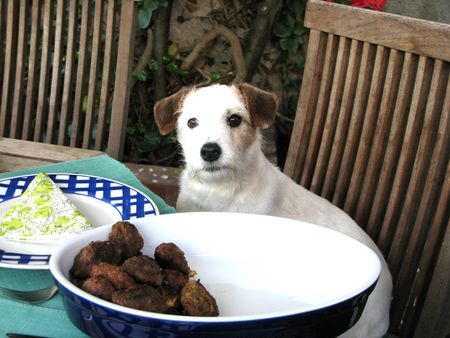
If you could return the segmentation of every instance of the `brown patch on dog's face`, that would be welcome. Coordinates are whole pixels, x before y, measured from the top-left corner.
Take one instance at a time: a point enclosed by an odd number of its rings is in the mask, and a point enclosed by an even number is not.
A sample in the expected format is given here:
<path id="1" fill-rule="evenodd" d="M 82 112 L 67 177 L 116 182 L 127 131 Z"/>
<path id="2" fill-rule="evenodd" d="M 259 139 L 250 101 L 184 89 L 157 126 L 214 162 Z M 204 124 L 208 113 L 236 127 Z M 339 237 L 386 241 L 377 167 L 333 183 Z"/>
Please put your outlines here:
<path id="1" fill-rule="evenodd" d="M 233 115 L 237 115 L 241 117 L 242 121 L 239 126 L 235 127 L 229 127 L 231 141 L 237 150 L 241 151 L 245 151 L 244 150 L 249 148 L 250 146 L 255 140 L 257 134 L 256 129 L 248 119 L 246 119 L 244 114 L 230 110 L 225 115 L 226 119 L 225 120 L 225 124 L 228 118 Z"/>
<path id="2" fill-rule="evenodd" d="M 176 93 L 170 96 L 160 100 L 155 104 L 154 109 L 154 117 L 159 130 L 162 135 L 166 135 L 175 129 L 179 114 L 180 114 L 180 109 L 184 99 L 190 90 L 187 88 L 183 88 Z"/>

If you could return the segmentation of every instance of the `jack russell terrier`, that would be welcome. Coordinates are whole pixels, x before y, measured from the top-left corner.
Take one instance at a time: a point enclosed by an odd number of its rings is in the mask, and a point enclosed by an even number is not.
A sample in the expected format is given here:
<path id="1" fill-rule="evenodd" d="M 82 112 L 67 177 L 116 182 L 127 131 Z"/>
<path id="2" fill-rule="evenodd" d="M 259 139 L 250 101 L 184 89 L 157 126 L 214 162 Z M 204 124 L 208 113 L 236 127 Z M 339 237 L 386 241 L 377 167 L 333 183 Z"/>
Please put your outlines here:
<path id="1" fill-rule="evenodd" d="M 381 337 L 388 331 L 392 284 L 392 280 L 387 264 L 377 246 L 371 239 L 345 212 L 333 205 L 328 201 L 297 184 L 285 175 L 266 158 L 261 149 L 261 138 L 259 129 L 268 127 L 274 120 L 278 107 L 278 100 L 275 95 L 245 83 L 238 86 L 216 85 L 198 88 L 184 88 L 172 95 L 157 102 L 154 109 L 154 117 L 162 135 L 168 134 L 176 128 L 178 141 L 181 145 L 186 165 L 180 177 L 180 190 L 176 208 L 178 212 L 195 211 L 212 211 L 254 213 L 285 217 L 312 223 L 338 231 L 359 241 L 372 249 L 378 256 L 381 262 L 381 274 L 377 284 L 369 298 L 359 321 L 341 336 L 358 338 Z"/>

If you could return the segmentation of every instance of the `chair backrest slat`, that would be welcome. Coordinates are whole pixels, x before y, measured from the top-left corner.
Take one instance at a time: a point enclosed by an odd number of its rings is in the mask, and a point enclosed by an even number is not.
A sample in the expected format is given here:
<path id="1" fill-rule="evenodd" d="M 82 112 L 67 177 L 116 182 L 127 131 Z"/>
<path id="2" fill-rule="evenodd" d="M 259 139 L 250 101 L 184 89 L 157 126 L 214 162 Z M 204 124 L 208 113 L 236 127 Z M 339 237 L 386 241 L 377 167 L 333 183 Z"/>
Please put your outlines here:
<path id="1" fill-rule="evenodd" d="M 391 331 L 402 337 L 418 337 L 427 325 L 422 320 L 434 321 L 435 336 L 443 336 L 449 331 L 440 324 L 445 316 L 437 314 L 432 318 L 426 314 L 435 303 L 450 308 L 431 287 L 447 289 L 450 282 L 448 272 L 443 275 L 439 266 L 450 259 L 443 243 L 449 220 L 450 101 L 450 25 L 437 23 L 316 0 L 309 0 L 304 23 L 311 29 L 302 83 L 290 144 L 284 168 L 286 174 L 305 187 L 329 200 L 347 212 L 372 237 L 386 257 L 394 279 L 394 292 L 391 313 Z"/>
<path id="2" fill-rule="evenodd" d="M 26 93 L 24 113 L 24 120 L 21 138 L 27 140 L 31 139 L 32 123 L 32 111 L 35 111 L 36 107 L 36 91 L 39 86 L 36 82 L 37 69 L 38 59 L 37 61 L 38 45 L 39 24 L 40 18 L 40 0 L 33 0 L 32 7 L 31 27 L 30 38 L 30 45 L 28 53 L 28 79 L 26 87 Z"/>
<path id="3" fill-rule="evenodd" d="M 65 66 L 65 73 L 62 94 L 60 124 L 58 130 L 58 137 L 57 144 L 62 145 L 67 143 L 68 126 L 69 126 L 68 122 L 71 117 L 70 115 L 70 107 L 73 107 L 72 95 L 71 94 L 74 86 L 75 58 L 76 43 L 75 40 L 78 9 L 77 3 L 74 1 L 69 1 L 68 14 L 68 18 L 69 18 L 66 37 L 67 41 L 65 56 L 66 58 L 64 68 Z"/>
<path id="4" fill-rule="evenodd" d="M 100 93 L 100 99 L 98 111 L 98 118 L 95 142 L 95 149 L 100 150 L 104 141 L 105 132 L 104 131 L 106 122 L 107 112 L 110 96 L 109 90 L 111 82 L 111 69 L 113 54 L 113 44 L 115 21 L 115 0 L 109 0 L 108 5 L 106 19 L 106 29 L 105 38 L 104 53 L 101 88 Z"/>
<path id="5" fill-rule="evenodd" d="M 100 53 L 100 48 L 101 28 L 103 17 L 103 2 L 98 0 L 95 5 L 92 39 L 92 46 L 91 44 L 92 52 L 90 58 L 89 81 L 89 86 L 87 96 L 87 105 L 85 113 L 84 130 L 82 145 L 83 148 L 87 148 L 90 143 L 92 134 L 91 129 L 92 128 L 95 111 L 96 91 L 96 86 L 98 74 L 98 68 Z"/>
<path id="6" fill-rule="evenodd" d="M 81 24 L 78 51 L 77 76 L 74 101 L 74 107 L 72 121 L 70 141 L 70 146 L 75 147 L 79 146 L 79 134 L 82 115 L 82 111 L 84 108 L 84 95 L 87 58 L 89 29 L 90 25 L 90 1 L 83 1 L 81 11 Z"/>
<path id="7" fill-rule="evenodd" d="M 56 13 L 55 36 L 53 51 L 52 73 L 51 77 L 50 96 L 48 110 L 47 125 L 45 139 L 47 143 L 52 143 L 57 133 L 55 126 L 57 111 L 59 106 L 58 102 L 61 98 L 60 96 L 61 76 L 60 76 L 62 65 L 62 53 L 63 33 L 65 28 L 64 24 L 64 0 L 58 0 L 56 4 Z"/>
<path id="8" fill-rule="evenodd" d="M 42 10 L 42 25 L 43 29 L 42 34 L 42 43 L 41 41 L 42 50 L 40 62 L 40 67 L 38 95 L 36 117 L 33 140 L 37 142 L 41 141 L 44 128 L 43 125 L 47 115 L 48 110 L 47 99 L 50 62 L 50 51 L 52 28 L 52 11 L 51 0 L 45 0 Z"/>
<path id="9" fill-rule="evenodd" d="M 9 136 L 13 138 L 17 138 L 19 131 L 19 127 L 22 122 L 21 109 L 23 93 L 23 77 L 25 65 L 26 37 L 27 32 L 26 31 L 27 9 L 27 2 L 24 0 L 20 1 L 18 32 L 17 39 L 17 47 L 16 58 L 15 83 L 13 93 L 12 113 L 10 131 Z"/>
<path id="10" fill-rule="evenodd" d="M 128 89 L 131 85 L 131 72 L 126 68 L 127 63 L 131 63 L 134 55 L 134 39 L 130 39 L 129 36 L 134 36 L 135 32 L 136 13 L 136 9 L 132 1 L 126 1 L 121 3 L 121 14 L 120 31 L 124 33 L 120 35 L 118 45 L 118 54 L 117 58 L 124 61 L 121 63 L 117 63 L 116 68 L 115 85 L 115 96 L 112 104 L 111 125 L 110 131 L 108 137 L 108 154 L 114 157 L 118 157 L 118 152 L 124 147 L 125 137 L 127 115 L 122 112 L 127 111 L 129 103 L 129 95 L 126 95 Z"/>
<path id="11" fill-rule="evenodd" d="M 8 122 L 6 118 L 10 105 L 10 99 L 12 88 L 11 82 L 13 78 L 13 62 L 15 47 L 14 43 L 15 39 L 14 37 L 15 33 L 15 21 L 14 19 L 17 15 L 17 9 L 14 2 L 10 1 L 7 5 L 6 20 L 6 32 L 4 60 L 4 66 L 1 101 L 0 108 L 0 135 L 7 133 L 9 129 L 7 125 Z"/>

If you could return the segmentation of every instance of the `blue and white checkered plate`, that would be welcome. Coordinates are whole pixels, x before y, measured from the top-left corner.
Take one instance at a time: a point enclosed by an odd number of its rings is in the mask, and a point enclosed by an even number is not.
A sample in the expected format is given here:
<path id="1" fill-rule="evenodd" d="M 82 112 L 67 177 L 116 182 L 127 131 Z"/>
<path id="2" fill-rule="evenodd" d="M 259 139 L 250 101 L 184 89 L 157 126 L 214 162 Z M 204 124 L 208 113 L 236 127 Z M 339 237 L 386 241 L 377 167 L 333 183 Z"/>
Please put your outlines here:
<path id="1" fill-rule="evenodd" d="M 132 220 L 138 218 L 157 215 L 159 214 L 156 204 L 152 199 L 133 187 L 105 178 L 87 175 L 64 173 L 47 174 L 60 188 L 63 192 L 96 227 L 107 224 L 111 224 L 121 220 Z M 51 254 L 59 246 L 52 244 L 41 244 L 4 240 L 0 239 L 0 267 L 23 269 L 48 269 L 48 264 Z M 26 175 L 0 180 L 0 217 L 2 217 L 15 202 L 15 199 L 23 193 L 36 175 Z"/>

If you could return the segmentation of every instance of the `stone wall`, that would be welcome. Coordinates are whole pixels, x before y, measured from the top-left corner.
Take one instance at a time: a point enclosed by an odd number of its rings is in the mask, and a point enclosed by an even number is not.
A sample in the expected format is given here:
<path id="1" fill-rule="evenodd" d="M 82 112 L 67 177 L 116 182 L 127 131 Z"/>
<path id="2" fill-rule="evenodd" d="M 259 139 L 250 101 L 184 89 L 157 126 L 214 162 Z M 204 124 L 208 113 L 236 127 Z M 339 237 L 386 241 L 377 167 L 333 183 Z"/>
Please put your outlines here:
<path id="1" fill-rule="evenodd" d="M 389 0 L 384 10 L 385 12 L 397 14 L 412 17 L 418 18 L 450 24 L 450 0 Z"/>

